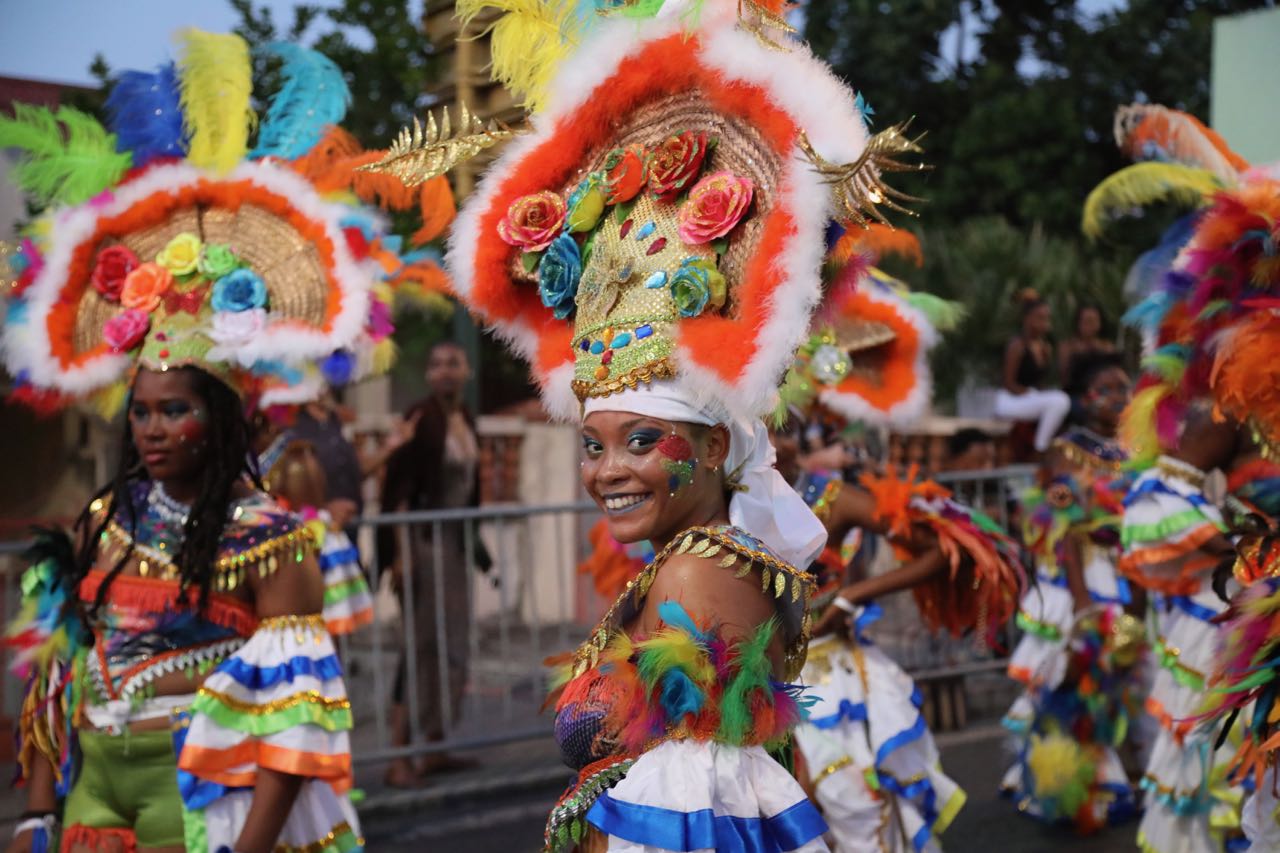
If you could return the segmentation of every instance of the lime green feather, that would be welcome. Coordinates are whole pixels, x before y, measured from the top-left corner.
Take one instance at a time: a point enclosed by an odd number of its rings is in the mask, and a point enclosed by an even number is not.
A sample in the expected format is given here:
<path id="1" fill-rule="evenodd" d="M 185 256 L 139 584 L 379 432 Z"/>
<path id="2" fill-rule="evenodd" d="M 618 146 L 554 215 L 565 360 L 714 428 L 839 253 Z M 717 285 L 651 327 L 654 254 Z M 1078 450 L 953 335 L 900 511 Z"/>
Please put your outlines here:
<path id="1" fill-rule="evenodd" d="M 776 619 L 772 618 L 748 637 L 739 642 L 736 647 L 736 672 L 724 688 L 720 708 L 720 724 L 716 739 L 730 743 L 744 743 L 753 726 L 752 696 L 759 691 L 772 698 L 771 683 L 772 666 L 768 656 L 768 649 L 776 631 Z"/>
<path id="2" fill-rule="evenodd" d="M 907 303 L 923 314 L 937 331 L 949 331 L 955 329 L 964 319 L 967 313 L 965 307 L 961 303 L 945 300 L 933 294 L 923 292 L 913 291 L 906 296 Z"/>
<path id="3" fill-rule="evenodd" d="M 69 107 L 61 107 L 55 113 L 46 108 L 16 103 L 14 118 L 0 117 L 0 148 L 17 148 L 23 153 L 12 173 L 13 180 L 40 207 L 81 204 L 117 182 L 131 165 L 131 155 L 116 151 L 116 137 L 90 116 Z"/>

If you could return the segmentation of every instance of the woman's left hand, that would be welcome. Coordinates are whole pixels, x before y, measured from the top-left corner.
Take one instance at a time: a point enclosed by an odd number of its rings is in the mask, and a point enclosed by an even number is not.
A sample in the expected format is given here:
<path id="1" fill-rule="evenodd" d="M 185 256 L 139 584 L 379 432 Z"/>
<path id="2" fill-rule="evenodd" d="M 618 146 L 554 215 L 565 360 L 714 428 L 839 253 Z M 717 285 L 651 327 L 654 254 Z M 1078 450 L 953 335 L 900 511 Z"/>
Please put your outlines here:
<path id="1" fill-rule="evenodd" d="M 814 624 L 811 631 L 813 637 L 815 638 L 831 634 L 836 634 L 840 636 L 847 636 L 850 628 L 849 622 L 852 616 L 832 603 L 824 612 Z"/>

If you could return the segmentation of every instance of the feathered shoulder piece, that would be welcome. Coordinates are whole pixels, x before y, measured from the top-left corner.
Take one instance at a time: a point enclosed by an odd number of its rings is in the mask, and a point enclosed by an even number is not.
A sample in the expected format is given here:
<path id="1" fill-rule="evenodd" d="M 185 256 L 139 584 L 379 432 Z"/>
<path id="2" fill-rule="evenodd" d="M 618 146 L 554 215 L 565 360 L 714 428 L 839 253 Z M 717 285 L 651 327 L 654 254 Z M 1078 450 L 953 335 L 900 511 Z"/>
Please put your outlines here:
<path id="1" fill-rule="evenodd" d="M 307 401 L 324 389 L 388 368 L 391 360 L 390 285 L 409 278 L 428 280 L 410 269 L 424 259 L 406 259 L 383 218 L 360 201 L 401 208 L 430 200 L 429 227 L 421 239 L 436 237 L 454 210 L 446 186 L 409 192 L 395 181 L 354 171 L 381 152 L 367 153 L 335 124 L 341 121 L 351 98 L 340 70 L 322 54 L 293 44 L 273 43 L 263 50 L 280 61 L 277 88 L 260 120 L 252 108 L 253 80 L 249 46 L 237 35 L 181 32 L 176 60 L 150 72 L 123 72 L 106 98 L 107 126 L 76 110 L 17 106 L 13 118 L 0 117 L 0 146 L 20 152 L 14 178 L 40 215 L 6 265 L 15 274 L 2 342 L 6 366 L 16 380 L 15 397 L 43 409 L 90 398 L 107 417 L 119 409 L 134 368 L 200 367 L 220 378 L 249 402 L 266 405 Z"/>

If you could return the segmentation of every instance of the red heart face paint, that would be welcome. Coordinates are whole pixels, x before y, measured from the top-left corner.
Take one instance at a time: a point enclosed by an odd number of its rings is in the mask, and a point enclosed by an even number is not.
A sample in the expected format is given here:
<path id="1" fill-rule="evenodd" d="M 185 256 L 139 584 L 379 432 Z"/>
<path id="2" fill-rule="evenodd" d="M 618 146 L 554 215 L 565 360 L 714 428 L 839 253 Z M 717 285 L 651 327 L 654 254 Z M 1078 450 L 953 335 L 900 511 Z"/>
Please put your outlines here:
<path id="1" fill-rule="evenodd" d="M 130 428 L 134 444 L 150 478 L 169 485 L 197 481 L 207 450 L 208 415 L 205 403 L 194 391 L 190 377 L 186 371 L 174 370 L 159 372 L 144 370 L 139 373 L 132 392 L 128 413 Z"/>

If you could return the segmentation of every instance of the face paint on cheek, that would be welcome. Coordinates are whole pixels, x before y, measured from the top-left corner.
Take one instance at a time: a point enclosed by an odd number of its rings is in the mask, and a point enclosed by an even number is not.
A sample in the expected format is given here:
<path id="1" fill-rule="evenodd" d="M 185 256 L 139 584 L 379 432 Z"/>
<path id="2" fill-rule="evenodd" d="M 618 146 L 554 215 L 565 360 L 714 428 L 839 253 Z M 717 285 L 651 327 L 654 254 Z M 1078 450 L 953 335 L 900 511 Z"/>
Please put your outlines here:
<path id="1" fill-rule="evenodd" d="M 657 444 L 657 450 L 664 457 L 661 464 L 668 475 L 668 488 L 670 496 L 674 497 L 681 491 L 692 483 L 697 462 L 690 442 L 672 432 Z"/>
<path id="2" fill-rule="evenodd" d="M 197 408 L 192 410 L 188 417 L 184 418 L 179 428 L 179 442 L 192 447 L 202 447 L 207 433 L 207 422 L 202 410 Z"/>

